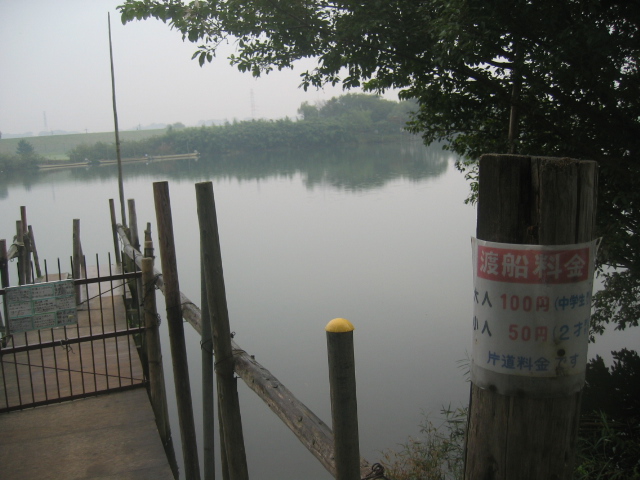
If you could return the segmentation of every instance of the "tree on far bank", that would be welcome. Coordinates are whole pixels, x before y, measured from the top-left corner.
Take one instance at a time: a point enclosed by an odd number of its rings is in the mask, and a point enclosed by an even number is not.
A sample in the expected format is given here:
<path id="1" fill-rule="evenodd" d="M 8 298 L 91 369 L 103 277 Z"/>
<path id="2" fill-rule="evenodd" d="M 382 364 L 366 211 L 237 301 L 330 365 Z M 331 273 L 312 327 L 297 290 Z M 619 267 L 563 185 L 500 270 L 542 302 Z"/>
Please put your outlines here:
<path id="1" fill-rule="evenodd" d="M 23 139 L 18 142 L 18 145 L 16 150 L 16 154 L 24 158 L 28 158 L 32 157 L 35 153 L 35 149 L 31 143 Z"/>

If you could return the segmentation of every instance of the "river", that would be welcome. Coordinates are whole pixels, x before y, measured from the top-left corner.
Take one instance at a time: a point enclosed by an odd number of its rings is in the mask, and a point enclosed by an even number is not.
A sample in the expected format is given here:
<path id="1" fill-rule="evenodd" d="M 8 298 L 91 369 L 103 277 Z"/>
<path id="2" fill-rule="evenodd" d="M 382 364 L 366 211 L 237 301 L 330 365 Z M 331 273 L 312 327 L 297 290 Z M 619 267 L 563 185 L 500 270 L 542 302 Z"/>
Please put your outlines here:
<path id="1" fill-rule="evenodd" d="M 384 450 L 397 448 L 411 436 L 417 436 L 424 413 L 437 418 L 442 405 L 461 406 L 469 400 L 464 365 L 471 346 L 472 286 L 470 238 L 475 232 L 475 208 L 464 203 L 470 185 L 454 167 L 455 157 L 436 146 L 427 148 L 415 141 L 401 144 L 286 154 L 275 154 L 130 165 L 124 167 L 125 198 L 135 198 L 140 232 L 149 221 L 156 236 L 152 182 L 169 181 L 181 290 L 198 305 L 200 296 L 198 245 L 199 240 L 194 183 L 212 180 L 215 195 L 231 326 L 238 344 L 265 366 L 304 403 L 330 426 L 330 404 L 324 327 L 333 317 L 347 317 L 354 325 L 361 455 L 373 462 L 380 460 Z M 108 199 L 118 199 L 116 167 L 94 167 L 0 177 L 0 237 L 11 241 L 22 204 L 26 207 L 41 259 L 67 261 L 71 253 L 72 219 L 80 218 L 83 249 L 90 263 L 97 253 L 104 264 L 107 252 L 113 252 Z M 248 388 L 240 381 L 239 392 L 250 476 L 257 479 L 330 479 L 328 473 Z M 196 420 L 201 416 L 199 339 L 191 327 L 185 325 Z M 174 395 L 165 324 L 163 347 L 169 396 Z M 179 428 L 174 414 L 172 429 L 179 456 Z"/>

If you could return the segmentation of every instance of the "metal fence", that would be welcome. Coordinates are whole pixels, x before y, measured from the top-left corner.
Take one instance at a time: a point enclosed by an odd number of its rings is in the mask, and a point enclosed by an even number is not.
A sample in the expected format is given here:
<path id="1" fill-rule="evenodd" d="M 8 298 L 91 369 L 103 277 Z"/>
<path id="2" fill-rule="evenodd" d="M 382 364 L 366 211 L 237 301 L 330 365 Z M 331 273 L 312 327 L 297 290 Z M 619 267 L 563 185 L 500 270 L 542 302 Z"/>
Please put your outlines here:
<path id="1" fill-rule="evenodd" d="M 127 282 L 140 277 L 140 272 L 122 273 L 109 262 L 103 273 L 96 255 L 96 266 L 87 270 L 87 279 L 75 279 L 77 324 L 14 333 L 8 329 L 0 342 L 0 412 L 4 412 L 91 396 L 106 392 L 136 388 L 145 385 L 145 375 L 137 348 L 142 343 L 144 327 L 137 320 L 140 316 L 128 291 Z M 58 260 L 58 273 L 49 274 L 45 265 L 45 275 L 36 282 L 50 282 L 66 279 L 68 275 L 61 272 Z M 7 321 L 7 299 L 4 297 L 5 317 Z M 134 307 L 128 310 L 127 306 L 133 303 Z M 5 294 L 7 290 L 0 290 L 0 294 Z"/>

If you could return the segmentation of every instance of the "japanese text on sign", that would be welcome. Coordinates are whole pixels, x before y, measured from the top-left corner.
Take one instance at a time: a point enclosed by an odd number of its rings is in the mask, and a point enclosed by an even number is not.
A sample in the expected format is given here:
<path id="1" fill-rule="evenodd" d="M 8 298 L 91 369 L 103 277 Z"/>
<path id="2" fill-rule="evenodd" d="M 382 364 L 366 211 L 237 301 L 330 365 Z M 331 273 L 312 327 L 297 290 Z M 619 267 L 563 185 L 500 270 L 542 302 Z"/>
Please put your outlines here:
<path id="1" fill-rule="evenodd" d="M 73 324 L 77 323 L 77 314 L 75 300 L 74 280 L 60 281 L 14 287 L 7 287 L 5 299 L 7 309 L 9 332 L 16 333 Z"/>
<path id="2" fill-rule="evenodd" d="M 592 285 L 596 241 L 575 245 L 551 246 L 502 244 L 473 239 L 474 278 L 473 355 L 474 367 L 501 374 L 535 377 L 552 377 L 579 374 L 586 368 Z"/>

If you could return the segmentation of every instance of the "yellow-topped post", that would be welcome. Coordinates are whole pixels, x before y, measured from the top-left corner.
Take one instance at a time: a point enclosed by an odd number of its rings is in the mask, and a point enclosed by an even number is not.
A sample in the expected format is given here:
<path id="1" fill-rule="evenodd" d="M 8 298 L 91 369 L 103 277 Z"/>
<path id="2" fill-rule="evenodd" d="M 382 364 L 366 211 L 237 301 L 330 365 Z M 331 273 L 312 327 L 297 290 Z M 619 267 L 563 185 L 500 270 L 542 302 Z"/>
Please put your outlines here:
<path id="1" fill-rule="evenodd" d="M 331 402 L 332 420 L 332 427 L 334 439 L 334 450 L 336 470 L 336 480 L 360 480 L 360 462 L 356 389 L 353 335 L 354 327 L 347 319 L 337 318 L 330 321 L 326 327 Z"/>

